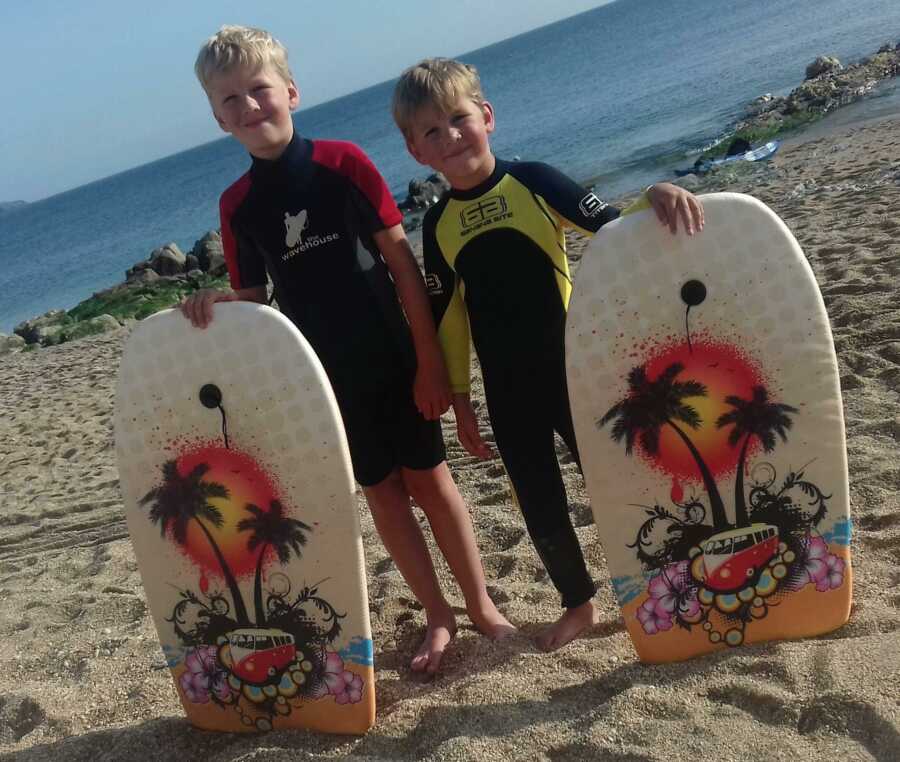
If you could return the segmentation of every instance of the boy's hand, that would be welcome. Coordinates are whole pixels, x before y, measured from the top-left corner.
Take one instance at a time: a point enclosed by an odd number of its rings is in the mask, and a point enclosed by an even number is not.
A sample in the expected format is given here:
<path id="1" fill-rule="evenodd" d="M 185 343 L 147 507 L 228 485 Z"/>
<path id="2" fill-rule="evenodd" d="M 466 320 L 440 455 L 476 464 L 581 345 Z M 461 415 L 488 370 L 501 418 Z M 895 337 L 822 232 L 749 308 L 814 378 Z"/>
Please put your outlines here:
<path id="1" fill-rule="evenodd" d="M 439 354 L 435 357 L 429 358 L 423 353 L 418 359 L 418 365 L 415 376 L 413 388 L 414 403 L 425 419 L 432 420 L 439 419 L 441 415 L 449 409 L 451 402 L 450 386 L 446 368 L 442 358 Z"/>
<path id="2" fill-rule="evenodd" d="M 662 224 L 668 226 L 672 234 L 677 234 L 679 218 L 687 235 L 691 235 L 702 230 L 704 225 L 704 217 L 702 205 L 697 197 L 688 191 L 670 183 L 659 183 L 651 186 L 647 192 L 649 200 L 658 218 Z"/>
<path id="3" fill-rule="evenodd" d="M 213 316 L 213 304 L 217 302 L 241 300 L 239 296 L 233 291 L 225 291 L 214 289 L 201 289 L 187 297 L 180 303 L 180 308 L 184 316 L 190 320 L 193 326 L 205 329 L 211 321 Z"/>
<path id="4" fill-rule="evenodd" d="M 469 394 L 455 393 L 453 397 L 453 404 L 457 425 L 458 439 L 467 452 L 476 457 L 483 459 L 489 459 L 494 457 L 494 451 L 483 439 L 480 433 L 476 414 L 471 405 Z"/>

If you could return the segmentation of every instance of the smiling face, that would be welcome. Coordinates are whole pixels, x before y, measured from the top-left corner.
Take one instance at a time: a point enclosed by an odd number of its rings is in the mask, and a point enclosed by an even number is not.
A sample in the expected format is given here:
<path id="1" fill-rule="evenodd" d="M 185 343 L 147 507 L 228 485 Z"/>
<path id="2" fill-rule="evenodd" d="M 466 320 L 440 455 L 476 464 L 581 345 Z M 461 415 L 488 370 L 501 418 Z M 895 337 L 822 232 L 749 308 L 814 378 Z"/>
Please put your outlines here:
<path id="1" fill-rule="evenodd" d="M 293 136 L 291 113 L 299 104 L 299 92 L 293 81 L 287 81 L 270 66 L 254 69 L 237 65 L 230 70 L 216 75 L 212 78 L 207 92 L 214 115 L 221 128 L 235 137 L 254 156 L 264 159 L 274 159 L 281 155 Z"/>
<path id="2" fill-rule="evenodd" d="M 444 174 L 454 189 L 465 190 L 475 187 L 490 176 L 495 166 L 495 160 L 490 148 L 488 137 L 495 127 L 493 109 L 487 101 L 477 103 L 469 98 L 461 97 L 450 110 L 446 112 L 434 105 L 425 106 L 416 113 L 407 132 L 406 142 L 409 152 L 419 163 L 427 165 Z"/>

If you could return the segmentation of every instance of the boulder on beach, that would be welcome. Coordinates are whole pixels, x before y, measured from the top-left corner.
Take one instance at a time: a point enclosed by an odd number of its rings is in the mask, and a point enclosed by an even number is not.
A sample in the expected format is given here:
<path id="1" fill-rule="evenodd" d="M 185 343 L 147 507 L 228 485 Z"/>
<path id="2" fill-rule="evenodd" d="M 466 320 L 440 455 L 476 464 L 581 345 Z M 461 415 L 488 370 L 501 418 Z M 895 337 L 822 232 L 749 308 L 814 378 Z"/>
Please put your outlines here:
<path id="1" fill-rule="evenodd" d="M 62 341 L 69 341 L 108 332 L 119 329 L 121 325 L 117 319 L 111 315 L 107 314 L 103 314 L 98 316 L 77 322 L 69 325 L 65 327 L 63 332 Z"/>
<path id="2" fill-rule="evenodd" d="M 175 243 L 169 243 L 164 246 L 154 250 L 151 254 L 149 261 L 151 268 L 158 274 L 162 276 L 169 276 L 178 274 L 183 272 L 185 268 L 186 256 Z"/>
<path id="3" fill-rule="evenodd" d="M 0 333 L 0 356 L 20 352 L 25 348 L 26 344 L 25 340 L 21 337 L 17 335 L 8 335 Z"/>
<path id="4" fill-rule="evenodd" d="M 209 231 L 193 245 L 191 254 L 196 260 L 199 269 L 215 277 L 225 274 L 227 269 L 225 264 L 224 253 L 221 235 L 218 231 Z"/>

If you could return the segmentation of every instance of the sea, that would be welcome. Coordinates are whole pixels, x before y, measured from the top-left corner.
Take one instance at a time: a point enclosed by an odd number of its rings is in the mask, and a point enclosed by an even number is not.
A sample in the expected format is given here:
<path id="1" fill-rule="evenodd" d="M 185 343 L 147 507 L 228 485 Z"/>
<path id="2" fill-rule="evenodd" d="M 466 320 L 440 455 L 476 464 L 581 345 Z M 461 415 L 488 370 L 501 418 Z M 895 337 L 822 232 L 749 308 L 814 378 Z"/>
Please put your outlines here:
<path id="1" fill-rule="evenodd" d="M 608 199 L 673 175 L 674 168 L 693 163 L 692 155 L 726 136 L 751 100 L 764 93 L 785 94 L 802 82 L 806 65 L 822 54 L 834 55 L 846 64 L 875 53 L 882 44 L 900 42 L 900 1 L 890 0 L 621 0 L 457 57 L 478 67 L 487 96 L 495 108 L 498 127 L 491 140 L 498 156 L 550 162 Z M 93 293 L 122 281 L 126 269 L 169 241 L 188 251 L 207 230 L 218 228 L 218 195 L 247 169 L 250 160 L 239 144 L 227 137 L 27 205 L 0 216 L 0 332 L 9 333 L 17 323 L 55 308 L 70 308 Z M 428 174 L 409 157 L 389 114 L 392 80 L 295 113 L 295 124 L 307 137 L 351 140 L 363 147 L 378 166 L 398 200 L 405 197 L 410 179 Z M 900 113 L 900 87 L 887 82 L 870 101 L 854 107 L 854 118 Z"/>

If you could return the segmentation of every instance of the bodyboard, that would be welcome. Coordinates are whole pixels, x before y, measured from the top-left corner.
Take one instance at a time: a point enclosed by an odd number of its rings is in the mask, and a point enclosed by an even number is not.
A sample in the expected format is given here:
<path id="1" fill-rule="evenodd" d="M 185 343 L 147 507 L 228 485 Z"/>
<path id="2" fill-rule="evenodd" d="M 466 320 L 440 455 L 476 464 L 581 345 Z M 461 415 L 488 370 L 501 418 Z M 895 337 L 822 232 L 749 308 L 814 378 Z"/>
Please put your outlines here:
<path id="1" fill-rule="evenodd" d="M 602 228 L 585 253 L 576 280 L 567 322 L 567 373 L 575 430 L 595 520 L 625 623 L 641 661 L 674 661 L 747 643 L 820 635 L 846 623 L 851 606 L 850 522 L 845 434 L 837 364 L 827 313 L 810 266 L 786 225 L 766 205 L 747 195 L 721 193 L 704 196 L 705 229 L 695 236 L 671 235 L 650 210 L 626 216 Z"/>
<path id="2" fill-rule="evenodd" d="M 288 319 L 270 307 L 238 302 L 215 304 L 213 322 L 205 329 L 194 328 L 176 309 L 160 312 L 138 323 L 125 347 L 118 378 L 115 421 L 116 449 L 127 522 L 154 623 L 180 699 L 191 724 L 217 731 L 260 731 L 298 727 L 337 733 L 362 733 L 373 725 L 375 712 L 373 653 L 368 611 L 363 550 L 349 456 L 338 408 L 323 368 L 308 343 Z"/>

